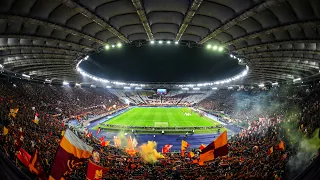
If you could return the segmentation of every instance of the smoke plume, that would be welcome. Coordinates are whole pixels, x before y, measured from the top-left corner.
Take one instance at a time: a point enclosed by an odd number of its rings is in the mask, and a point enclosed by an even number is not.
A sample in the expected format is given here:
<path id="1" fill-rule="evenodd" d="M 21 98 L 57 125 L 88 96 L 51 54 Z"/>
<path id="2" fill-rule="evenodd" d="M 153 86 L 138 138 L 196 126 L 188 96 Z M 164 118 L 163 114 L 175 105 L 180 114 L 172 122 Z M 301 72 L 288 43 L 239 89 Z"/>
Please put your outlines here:
<path id="1" fill-rule="evenodd" d="M 153 163 L 157 162 L 158 159 L 164 158 L 165 157 L 158 152 L 157 153 L 156 147 L 157 143 L 153 141 L 149 141 L 146 143 L 142 144 L 139 148 L 140 151 L 139 152 L 144 161 L 148 163 Z"/>

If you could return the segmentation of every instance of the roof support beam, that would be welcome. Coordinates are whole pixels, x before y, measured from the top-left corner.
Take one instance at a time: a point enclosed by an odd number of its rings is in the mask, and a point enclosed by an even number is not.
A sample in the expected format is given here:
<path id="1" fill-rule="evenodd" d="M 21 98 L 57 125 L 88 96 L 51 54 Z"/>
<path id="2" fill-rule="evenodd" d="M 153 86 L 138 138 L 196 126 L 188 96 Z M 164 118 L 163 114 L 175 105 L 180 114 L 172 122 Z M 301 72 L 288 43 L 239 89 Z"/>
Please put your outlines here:
<path id="1" fill-rule="evenodd" d="M 268 29 L 264 29 L 251 34 L 240 37 L 224 43 L 223 42 L 222 46 L 226 46 L 238 43 L 242 41 L 243 41 L 255 38 L 261 36 L 271 34 L 277 32 L 284 31 L 292 29 L 298 29 L 302 27 L 315 28 L 320 26 L 320 21 L 308 21 L 306 22 L 300 22 L 289 24 L 284 25 L 273 28 Z"/>
<path id="2" fill-rule="evenodd" d="M 11 15 L 2 15 L 4 14 L 0 15 L 0 19 L 3 19 L 7 21 L 8 22 L 21 22 L 31 24 L 35 24 L 43 26 L 48 27 L 61 31 L 69 33 L 73 35 L 82 37 L 91 41 L 93 41 L 102 45 L 103 45 L 107 44 L 105 42 L 94 37 L 72 29 L 56 24 L 40 20 L 27 17 Z"/>
<path id="3" fill-rule="evenodd" d="M 306 71 L 310 73 L 306 73 L 305 70 L 301 69 L 300 68 L 298 73 L 296 70 L 288 68 L 278 68 L 275 66 L 259 66 L 261 67 L 256 67 L 252 68 L 252 72 L 258 72 L 256 71 L 268 73 L 279 74 L 279 73 L 281 74 L 285 73 L 290 75 L 301 76 L 307 76 L 312 75 L 314 74 L 308 71 Z"/>
<path id="4" fill-rule="evenodd" d="M 245 55 L 261 54 L 269 54 L 274 52 L 287 53 L 297 53 L 301 54 L 305 53 L 314 54 L 320 54 L 320 51 L 313 50 L 309 50 L 293 49 L 285 49 L 283 50 L 269 50 L 265 51 L 251 52 L 244 54 Z M 250 59 L 249 56 L 248 59 Z"/>
<path id="5" fill-rule="evenodd" d="M 70 64 L 74 62 L 75 61 L 73 61 L 69 59 L 55 58 L 57 59 L 41 59 L 38 58 L 34 59 L 25 59 L 19 60 L 7 61 L 4 65 L 8 66 L 12 66 L 16 67 L 17 65 L 32 64 L 37 63 L 48 64 L 58 62 L 69 62 Z"/>
<path id="6" fill-rule="evenodd" d="M 141 0 L 131 0 L 135 8 L 137 13 L 144 28 L 146 32 L 149 39 L 149 40 L 153 40 L 153 34 L 152 34 L 150 26 L 147 18 L 146 15 L 145 11 L 142 5 Z"/>
<path id="7" fill-rule="evenodd" d="M 55 43 L 60 44 L 65 44 L 72 47 L 82 49 L 84 49 L 88 51 L 94 50 L 94 49 L 88 46 L 76 43 L 69 41 L 64 40 L 56 39 L 49 37 L 44 37 L 28 35 L 9 34 L 6 35 L 2 34 L 1 33 L 0 38 L 13 38 L 20 39 L 35 40 L 46 41 Z"/>
<path id="8" fill-rule="evenodd" d="M 192 4 L 191 5 L 184 18 L 184 20 L 181 26 L 180 27 L 175 40 L 178 41 L 180 40 L 183 34 L 187 28 L 188 26 L 195 14 L 198 9 L 203 1 L 204 0 L 193 0 Z"/>
<path id="9" fill-rule="evenodd" d="M 275 69 L 290 69 L 303 71 L 307 71 L 311 73 L 316 72 L 320 71 L 319 70 L 314 68 L 312 68 L 306 65 L 300 64 L 286 63 L 280 62 L 282 63 L 275 63 L 263 62 L 259 62 L 261 63 L 256 63 L 254 66 L 250 66 L 254 68 L 257 67 L 275 67 Z"/>
<path id="10" fill-rule="evenodd" d="M 49 70 L 54 71 L 57 73 L 61 73 L 61 71 L 69 71 L 70 74 L 74 68 L 71 66 L 45 66 L 41 67 L 32 67 L 21 69 L 15 72 L 20 73 L 26 73 L 34 71 L 41 71 L 48 72 Z"/>
<path id="11" fill-rule="evenodd" d="M 315 59 L 300 57 L 295 57 L 281 56 L 278 56 L 274 57 L 262 57 L 250 58 L 249 63 L 261 62 L 267 61 L 270 62 L 276 61 L 287 62 L 300 60 L 301 62 L 302 60 L 305 61 L 320 62 L 320 59 Z"/>
<path id="12" fill-rule="evenodd" d="M 128 43 L 130 42 L 123 34 L 118 31 L 113 27 L 95 14 L 73 0 L 61 0 L 62 3 L 67 6 L 74 11 L 80 13 L 89 19 L 98 24 L 105 29 L 106 29 L 119 38 L 125 42 Z"/>
<path id="13" fill-rule="evenodd" d="M 62 52 L 60 51 L 67 53 L 83 54 L 85 53 L 79 50 L 75 50 L 62 48 L 57 47 L 43 46 L 28 46 L 22 45 L 18 45 L 16 46 L 0 46 L 0 50 L 7 50 L 24 49 L 30 49 L 35 50 L 33 49 L 42 50 L 47 50 Z"/>
<path id="14" fill-rule="evenodd" d="M 259 4 L 241 14 L 230 21 L 229 21 L 223 25 L 216 29 L 211 33 L 202 39 L 199 43 L 200 44 L 202 44 L 215 37 L 219 34 L 226 31 L 230 28 L 243 21 L 269 8 L 277 5 L 285 1 L 286 0 L 270 0 Z"/>
<path id="15" fill-rule="evenodd" d="M 32 66 L 25 66 L 18 68 L 13 68 L 13 70 L 11 71 L 19 73 L 31 71 L 35 70 L 48 69 L 57 68 L 58 70 L 58 68 L 62 69 L 69 68 L 71 69 L 73 66 L 69 64 L 59 64 L 43 65 L 44 64 L 37 66 L 38 65 Z"/>
<path id="16" fill-rule="evenodd" d="M 40 57 L 46 58 L 50 58 L 54 57 L 56 58 L 61 57 L 59 58 L 64 58 L 72 60 L 76 59 L 76 57 L 71 55 L 65 54 L 46 53 L 17 53 L 13 54 L 9 54 L 0 56 L 0 60 L 2 59 L 5 61 L 3 62 L 10 61 L 12 60 L 8 60 L 5 58 L 16 57 L 23 57 L 15 60 L 30 59 L 38 59 Z"/>
<path id="17" fill-rule="evenodd" d="M 271 46 L 280 46 L 286 44 L 304 43 L 318 43 L 320 40 L 312 39 L 306 39 L 302 40 L 293 40 L 283 41 L 269 42 L 258 44 L 241 48 L 233 50 L 233 51 L 237 52 L 244 51 L 254 50 L 258 48 L 267 48 Z"/>

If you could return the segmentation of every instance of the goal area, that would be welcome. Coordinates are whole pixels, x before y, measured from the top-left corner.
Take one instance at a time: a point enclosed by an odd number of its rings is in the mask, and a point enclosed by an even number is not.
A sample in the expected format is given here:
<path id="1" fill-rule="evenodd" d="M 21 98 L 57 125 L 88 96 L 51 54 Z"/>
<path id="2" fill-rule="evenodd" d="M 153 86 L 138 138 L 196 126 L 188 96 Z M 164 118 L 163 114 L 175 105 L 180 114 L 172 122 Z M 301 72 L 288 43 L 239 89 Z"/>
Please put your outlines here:
<path id="1" fill-rule="evenodd" d="M 169 126 L 168 122 L 154 122 L 154 127 L 168 127 Z"/>

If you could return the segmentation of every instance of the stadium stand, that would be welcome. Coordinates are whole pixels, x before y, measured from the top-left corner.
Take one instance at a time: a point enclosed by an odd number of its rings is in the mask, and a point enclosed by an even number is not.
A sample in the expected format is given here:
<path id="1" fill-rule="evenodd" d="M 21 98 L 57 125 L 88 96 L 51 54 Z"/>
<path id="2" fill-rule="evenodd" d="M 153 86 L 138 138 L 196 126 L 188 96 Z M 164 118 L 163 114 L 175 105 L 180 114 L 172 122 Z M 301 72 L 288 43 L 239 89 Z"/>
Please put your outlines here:
<path id="1" fill-rule="evenodd" d="M 100 153 L 100 162 L 95 162 L 109 170 L 103 174 L 103 179 L 134 179 L 141 178 L 150 179 L 156 177 L 162 179 L 192 179 L 196 177 L 204 179 L 242 179 L 246 178 L 253 179 L 268 179 L 279 178 L 284 179 L 292 176 L 286 168 L 286 164 L 290 161 L 290 157 L 294 157 L 300 147 L 299 143 L 294 146 L 290 143 L 290 137 L 285 133 L 289 129 L 284 129 L 282 125 L 288 121 L 297 121 L 297 128 L 291 128 L 296 133 L 300 132 L 307 136 L 311 136 L 320 125 L 316 119 L 319 108 L 318 90 L 311 90 L 308 94 L 295 91 L 290 97 L 300 97 L 289 99 L 285 103 L 287 107 L 291 103 L 298 104 L 302 109 L 302 113 L 297 112 L 288 114 L 297 118 L 291 119 L 285 116 L 290 109 L 283 106 L 278 106 L 279 110 L 273 114 L 268 114 L 268 110 L 263 115 L 263 119 L 256 120 L 256 114 L 246 114 L 252 121 L 248 123 L 248 127 L 243 129 L 241 133 L 228 139 L 229 153 L 228 157 L 217 158 L 211 162 L 201 166 L 192 162 L 199 152 L 196 148 L 188 150 L 197 154 L 193 158 L 181 157 L 180 153 L 170 153 L 156 163 L 151 165 L 145 162 L 138 156 L 130 156 L 124 149 L 111 146 L 101 146 L 100 142 L 92 136 L 88 138 L 87 135 L 71 127 L 77 136 Z M 34 178 L 27 168 L 17 160 L 17 153 L 22 148 L 31 155 L 38 148 L 42 167 L 47 177 L 50 173 L 50 169 L 55 157 L 55 152 L 58 147 L 62 131 L 67 129 L 62 120 L 85 112 L 83 108 L 103 103 L 108 107 L 117 104 L 120 108 L 121 104 L 113 94 L 104 89 L 67 87 L 19 82 L 14 82 L 15 86 L 11 83 L 2 81 L 1 96 L 1 118 L 5 127 L 9 129 L 8 135 L 1 134 L 1 150 L 6 156 L 10 157 L 11 161 L 29 177 Z M 86 179 L 87 162 L 71 171 L 70 179 Z M 252 97 L 254 103 L 258 103 L 255 96 L 275 98 L 263 92 L 244 92 L 247 99 Z M 230 100 L 219 95 L 227 92 L 216 92 L 216 100 L 226 103 Z M 15 116 L 8 119 L 9 109 L 20 108 Z M 210 107 L 207 102 L 211 102 L 213 95 L 199 103 L 206 108 Z M 280 139 L 286 144 L 284 150 L 277 149 Z M 37 111 L 40 120 L 38 124 L 32 122 Z M 55 116 L 53 109 L 61 109 L 61 115 Z M 17 138 L 23 134 L 21 145 L 17 145 Z M 262 110 L 269 105 L 260 101 Z M 230 97 L 242 92 L 230 91 Z M 280 89 L 273 93 L 277 96 L 283 93 Z M 95 114 L 108 111 L 106 108 L 95 112 Z M 249 111 L 256 106 L 248 106 L 245 111 Z M 212 105 L 211 110 L 223 108 Z M 269 153 L 270 147 L 274 147 L 273 152 Z M 233 106 L 228 111 L 234 112 Z M 242 95 L 239 101 L 243 101 Z"/>

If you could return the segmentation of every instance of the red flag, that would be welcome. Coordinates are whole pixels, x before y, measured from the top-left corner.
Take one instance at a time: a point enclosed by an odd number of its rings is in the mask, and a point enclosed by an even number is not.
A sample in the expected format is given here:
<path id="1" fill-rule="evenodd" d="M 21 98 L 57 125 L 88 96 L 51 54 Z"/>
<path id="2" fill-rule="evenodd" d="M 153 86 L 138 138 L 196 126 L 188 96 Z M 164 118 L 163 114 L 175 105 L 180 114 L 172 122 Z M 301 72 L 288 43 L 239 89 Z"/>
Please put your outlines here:
<path id="1" fill-rule="evenodd" d="M 31 172 L 37 175 L 38 179 L 42 180 L 46 180 L 47 179 L 42 167 L 41 166 L 41 162 L 39 158 L 40 158 L 39 155 L 38 150 L 36 149 L 33 154 L 30 160 L 29 169 Z"/>
<path id="2" fill-rule="evenodd" d="M 99 138 L 100 142 L 103 142 L 104 140 L 104 136 L 102 136 Z"/>
<path id="3" fill-rule="evenodd" d="M 201 144 L 199 148 L 201 152 L 206 146 L 203 144 Z"/>
<path id="4" fill-rule="evenodd" d="M 171 149 L 173 145 L 167 144 L 162 148 L 162 153 L 165 154 L 171 151 L 169 150 Z"/>
<path id="5" fill-rule="evenodd" d="M 89 160 L 87 172 L 87 175 L 86 176 L 88 180 L 98 180 L 102 179 L 103 175 L 108 169 L 95 164 L 95 163 L 90 160 Z"/>
<path id="6" fill-rule="evenodd" d="M 101 130 L 101 128 L 100 127 L 99 127 L 96 133 L 97 136 L 100 132 Z"/>
<path id="7" fill-rule="evenodd" d="M 101 146 L 108 146 L 110 142 L 111 141 L 102 141 L 101 144 Z"/>
<path id="8" fill-rule="evenodd" d="M 20 149 L 17 153 L 17 158 L 27 167 L 29 167 L 29 162 L 31 158 L 31 155 L 22 148 L 20 148 Z"/>

